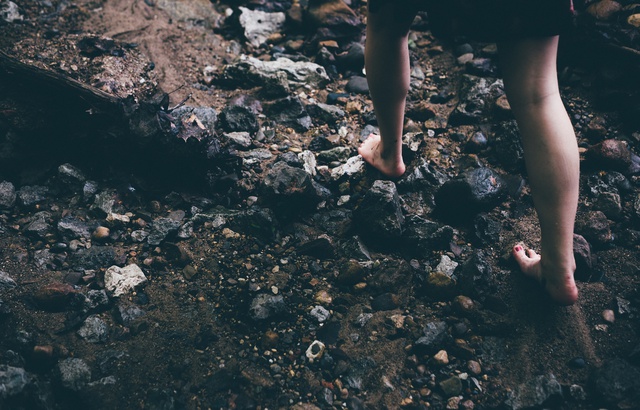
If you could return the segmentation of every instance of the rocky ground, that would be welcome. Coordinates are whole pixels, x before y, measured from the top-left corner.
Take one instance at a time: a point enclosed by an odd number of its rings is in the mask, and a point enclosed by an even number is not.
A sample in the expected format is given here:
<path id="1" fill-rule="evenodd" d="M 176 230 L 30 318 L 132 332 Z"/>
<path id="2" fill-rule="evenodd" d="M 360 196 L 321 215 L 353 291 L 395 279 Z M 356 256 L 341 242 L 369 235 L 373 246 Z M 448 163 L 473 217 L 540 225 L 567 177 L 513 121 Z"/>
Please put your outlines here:
<path id="1" fill-rule="evenodd" d="M 58 0 L 13 2 L 0 0 L 0 50 L 34 67 L 73 79 L 138 106 L 163 90 L 170 94 L 153 114 L 165 132 L 161 140 L 149 139 L 137 122 L 113 128 L 92 110 L 78 112 L 55 92 L 32 99 L 16 97 L 9 72 L 0 70 L 0 353 L 0 409 L 327 409 L 336 408 L 479 409 L 494 408 L 631 409 L 640 407 L 639 277 L 640 269 L 640 124 L 639 86 L 640 4 L 607 0 L 581 4 L 576 34 L 563 40 L 560 71 L 563 97 L 577 132 L 582 158 L 581 194 L 575 239 L 580 298 L 574 307 L 557 307 L 547 300 L 536 284 L 521 277 L 508 253 L 519 240 L 536 249 L 540 236 L 526 179 L 518 133 L 499 79 L 495 45 L 458 39 L 445 42 L 431 37 L 427 15 L 418 17 L 411 35 L 412 81 L 404 138 L 408 172 L 397 181 L 384 181 L 357 156 L 356 146 L 377 127 L 362 69 L 365 1 L 280 1 Z"/>

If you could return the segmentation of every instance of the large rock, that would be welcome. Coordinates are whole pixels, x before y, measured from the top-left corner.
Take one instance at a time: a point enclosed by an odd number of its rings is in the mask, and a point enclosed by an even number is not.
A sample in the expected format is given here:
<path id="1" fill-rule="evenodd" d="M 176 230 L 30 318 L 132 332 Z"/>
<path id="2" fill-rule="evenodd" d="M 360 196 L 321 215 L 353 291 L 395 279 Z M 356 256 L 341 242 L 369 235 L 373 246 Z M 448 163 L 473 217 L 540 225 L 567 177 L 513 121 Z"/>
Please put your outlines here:
<path id="1" fill-rule="evenodd" d="M 279 205 L 276 209 L 280 212 L 308 209 L 318 203 L 319 199 L 314 182 L 306 171 L 300 168 L 290 166 L 283 162 L 279 162 L 272 166 L 268 171 L 262 183 L 263 190 L 267 196 L 274 198 Z"/>
<path id="2" fill-rule="evenodd" d="M 405 220 L 403 214 L 397 189 L 395 183 L 389 181 L 377 180 L 373 184 L 354 213 L 355 220 L 364 237 L 373 241 L 378 242 L 390 239 L 398 239 L 401 237 Z"/>
<path id="3" fill-rule="evenodd" d="M 57 380 L 62 387 L 74 391 L 80 391 L 91 381 L 91 371 L 88 365 L 84 360 L 77 358 L 67 358 L 58 363 L 55 373 Z"/>
<path id="4" fill-rule="evenodd" d="M 640 370 L 622 359 L 616 359 L 607 360 L 591 377 L 592 384 L 596 393 L 601 400 L 615 408 L 640 408 Z"/>
<path id="5" fill-rule="evenodd" d="M 507 409 L 514 410 L 537 408 L 546 404 L 552 406 L 551 401 L 562 399 L 562 387 L 553 374 L 538 376 L 531 380 L 520 385 L 510 392 L 505 403 Z"/>
<path id="6" fill-rule="evenodd" d="M 519 172 L 523 171 L 525 167 L 524 158 L 524 153 L 521 142 L 519 130 L 516 122 L 513 120 L 511 121 L 503 122 L 496 125 L 494 129 L 494 137 L 491 143 L 500 166 L 509 171 L 515 172 Z"/>
<path id="7" fill-rule="evenodd" d="M 283 87 L 293 90 L 307 85 L 314 89 L 321 89 L 331 81 L 324 68 L 318 64 L 307 62 L 295 62 L 286 58 L 280 58 L 274 61 L 264 61 L 251 57 L 246 57 L 235 63 L 227 65 L 224 70 L 223 75 L 224 80 L 232 82 L 236 86 L 240 85 L 249 87 L 262 86 L 266 84 L 282 84 Z"/>
<path id="8" fill-rule="evenodd" d="M 292 128 L 300 133 L 309 130 L 312 126 L 312 120 L 299 98 L 290 96 L 285 98 L 275 101 L 267 106 L 266 109 L 269 118 L 276 123 Z"/>
<path id="9" fill-rule="evenodd" d="M 114 265 L 106 270 L 104 280 L 106 289 L 110 292 L 112 296 L 117 297 L 130 292 L 147 281 L 146 277 L 140 268 L 135 263 L 122 268 Z"/>
<path id="10" fill-rule="evenodd" d="M 440 249 L 448 249 L 450 243 L 453 239 L 454 231 L 450 226 L 441 224 L 424 218 L 417 215 L 411 215 L 406 218 L 405 229 L 403 235 L 403 241 L 411 251 L 415 252 L 419 256 L 425 256 L 430 255 L 433 250 Z"/>
<path id="11" fill-rule="evenodd" d="M 448 181 L 439 189 L 435 196 L 435 200 L 438 210 L 446 218 L 456 221 L 470 220 L 477 213 L 490 210 L 502 202 L 507 197 L 507 185 L 501 176 L 489 168 L 477 168 L 463 173 L 456 178 Z"/>
<path id="12" fill-rule="evenodd" d="M 488 115 L 495 99 L 504 93 L 502 80 L 493 81 L 488 79 L 469 75 L 463 75 L 462 79 L 462 83 L 459 95 L 460 101 L 458 105 L 451 114 L 449 118 L 449 123 L 454 126 L 458 125 L 475 124 L 480 123 L 486 115 Z"/>
<path id="13" fill-rule="evenodd" d="M 285 13 L 280 12 L 270 13 L 257 10 L 250 10 L 244 7 L 239 7 L 240 13 L 239 21 L 244 30 L 245 37 L 254 47 L 258 47 L 266 42 L 270 35 L 281 32 L 286 19 Z"/>
<path id="14" fill-rule="evenodd" d="M 29 383 L 29 376 L 25 369 L 10 366 L 4 365 L 0 365 L 0 397 L 4 399 L 16 396 L 22 393 L 25 388 Z"/>
<path id="15" fill-rule="evenodd" d="M 14 206 L 16 198 L 16 193 L 14 185 L 11 182 L 5 181 L 0 182 L 0 209 L 8 209 Z"/>

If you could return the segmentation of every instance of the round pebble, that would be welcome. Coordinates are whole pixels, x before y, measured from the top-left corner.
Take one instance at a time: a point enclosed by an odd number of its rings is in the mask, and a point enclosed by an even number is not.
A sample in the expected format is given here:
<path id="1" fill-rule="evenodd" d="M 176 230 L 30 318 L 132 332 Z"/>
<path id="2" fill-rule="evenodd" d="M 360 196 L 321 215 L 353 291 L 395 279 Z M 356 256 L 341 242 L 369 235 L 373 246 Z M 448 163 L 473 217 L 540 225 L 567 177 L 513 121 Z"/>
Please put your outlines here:
<path id="1" fill-rule="evenodd" d="M 447 365 L 449 362 L 448 353 L 444 350 L 440 350 L 439 352 L 434 355 L 433 359 L 435 363 L 441 366 Z"/>
<path id="2" fill-rule="evenodd" d="M 476 361 L 470 359 L 467 363 L 467 368 L 470 373 L 476 376 L 480 375 L 482 373 L 482 369 L 480 364 Z"/>
<path id="3" fill-rule="evenodd" d="M 110 232 L 109 228 L 102 226 L 98 226 L 95 230 L 92 235 L 93 240 L 104 240 L 108 238 L 110 234 Z"/>
<path id="4" fill-rule="evenodd" d="M 604 321 L 608 323 L 613 324 L 615 321 L 615 314 L 613 310 L 609 309 L 602 311 L 602 316 Z"/>

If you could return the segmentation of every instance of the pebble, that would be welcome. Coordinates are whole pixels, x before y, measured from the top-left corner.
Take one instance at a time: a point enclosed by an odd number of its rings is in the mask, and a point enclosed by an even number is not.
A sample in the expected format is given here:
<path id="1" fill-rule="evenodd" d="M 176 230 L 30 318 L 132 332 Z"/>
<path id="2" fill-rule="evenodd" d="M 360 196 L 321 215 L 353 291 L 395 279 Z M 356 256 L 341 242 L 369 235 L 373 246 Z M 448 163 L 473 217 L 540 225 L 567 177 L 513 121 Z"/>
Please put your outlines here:
<path id="1" fill-rule="evenodd" d="M 602 311 L 602 316 L 604 321 L 608 323 L 613 324 L 615 321 L 615 314 L 613 310 L 609 309 Z"/>
<path id="2" fill-rule="evenodd" d="M 640 13 L 630 15 L 627 19 L 627 23 L 632 26 L 638 28 L 640 28 Z"/>
<path id="3" fill-rule="evenodd" d="M 458 396 L 462 391 L 462 382 L 458 376 L 453 376 L 440 382 L 439 386 L 446 398 L 447 397 Z"/>
<path id="4" fill-rule="evenodd" d="M 319 323 L 323 323 L 324 322 L 330 318 L 331 314 L 328 310 L 323 307 L 319 305 L 313 308 L 310 313 L 312 317 L 314 317 Z"/>
<path id="5" fill-rule="evenodd" d="M 446 407 L 447 410 L 458 410 L 460 406 L 460 403 L 462 399 L 462 396 L 455 396 L 457 397 L 452 397 L 448 399 Z"/>
<path id="6" fill-rule="evenodd" d="M 447 352 L 445 350 L 441 350 L 433 356 L 433 360 L 437 365 L 442 366 L 449 364 L 449 360 Z"/>
<path id="7" fill-rule="evenodd" d="M 478 362 L 473 360 L 469 360 L 467 363 L 467 369 L 472 375 L 477 376 L 481 374 L 482 370 L 481 366 Z"/>
<path id="8" fill-rule="evenodd" d="M 472 299 L 466 296 L 460 295 L 454 299 L 453 304 L 454 308 L 462 313 L 466 313 L 473 312 L 476 308 L 475 304 Z"/>
<path id="9" fill-rule="evenodd" d="M 93 240 L 102 241 L 108 239 L 110 235 L 110 231 L 109 228 L 102 226 L 98 226 L 91 235 Z"/>
<path id="10" fill-rule="evenodd" d="M 123 268 L 121 268 L 115 265 L 107 269 L 104 277 L 105 287 L 114 297 L 118 297 L 124 294 L 129 293 L 139 286 L 145 283 L 147 279 L 142 270 L 135 264 L 131 264 Z"/>

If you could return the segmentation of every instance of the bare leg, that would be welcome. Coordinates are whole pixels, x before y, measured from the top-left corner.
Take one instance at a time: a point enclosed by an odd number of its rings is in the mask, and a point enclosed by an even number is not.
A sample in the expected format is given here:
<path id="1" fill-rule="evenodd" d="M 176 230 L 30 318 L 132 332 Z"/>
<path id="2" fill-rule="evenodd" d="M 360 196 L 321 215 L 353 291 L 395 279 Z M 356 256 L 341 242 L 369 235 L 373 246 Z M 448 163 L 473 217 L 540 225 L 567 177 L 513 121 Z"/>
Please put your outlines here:
<path id="1" fill-rule="evenodd" d="M 579 157 L 577 144 L 573 128 L 560 97 L 557 79 L 556 64 L 558 37 L 548 37 L 522 40 L 501 44 L 499 48 L 503 66 L 505 90 L 520 130 L 532 193 L 542 232 L 541 255 L 517 245 L 513 250 L 513 255 L 524 273 L 545 283 L 546 290 L 555 301 L 564 305 L 571 305 L 577 300 L 578 292 L 574 281 L 575 261 L 573 255 L 573 231 L 579 192 Z"/>
<path id="2" fill-rule="evenodd" d="M 405 171 L 405 165 L 402 158 L 402 134 L 405 104 L 410 82 L 410 71 L 407 39 L 411 23 L 416 12 L 408 11 L 403 7 L 397 7 L 389 1 L 376 12 L 368 14 L 365 58 L 368 84 L 380 130 L 380 136 L 370 135 L 358 149 L 359 154 L 370 164 L 386 175 L 392 177 L 400 177 Z"/>

